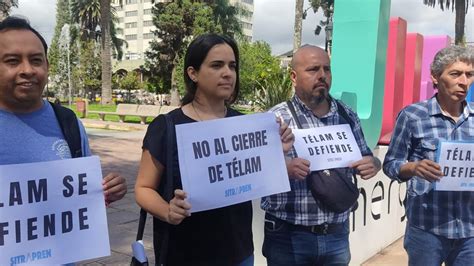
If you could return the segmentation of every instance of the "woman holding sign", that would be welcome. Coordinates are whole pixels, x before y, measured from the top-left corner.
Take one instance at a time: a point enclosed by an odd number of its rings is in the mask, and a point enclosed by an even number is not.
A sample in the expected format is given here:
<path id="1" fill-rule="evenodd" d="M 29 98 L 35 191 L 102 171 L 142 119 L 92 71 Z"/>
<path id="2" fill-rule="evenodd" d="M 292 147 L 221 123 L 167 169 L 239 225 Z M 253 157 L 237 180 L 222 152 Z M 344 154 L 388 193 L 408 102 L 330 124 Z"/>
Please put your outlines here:
<path id="1" fill-rule="evenodd" d="M 151 123 L 144 139 L 142 157 L 135 187 L 137 203 L 154 216 L 155 233 L 167 223 L 169 232 L 165 264 L 170 265 L 253 265 L 252 216 L 252 206 L 250 201 L 222 208 L 190 214 L 190 205 L 186 200 L 187 194 L 183 191 L 178 166 L 178 156 L 173 152 L 172 169 L 174 194 L 169 204 L 157 190 L 166 178 L 167 159 L 166 152 L 168 141 L 172 141 L 176 148 L 176 139 L 168 140 L 166 119 L 171 118 L 174 124 L 182 124 L 242 115 L 243 114 L 229 107 L 237 98 L 239 90 L 239 53 L 235 41 L 227 37 L 214 34 L 205 34 L 192 41 L 187 50 L 184 65 L 184 78 L 187 92 L 182 101 L 182 107 L 169 113 L 168 117 L 159 116 Z M 293 134 L 283 122 L 280 126 L 280 134 L 285 152 L 289 150 L 293 143 Z M 155 236 L 155 255 L 158 262 L 160 242 Z"/>

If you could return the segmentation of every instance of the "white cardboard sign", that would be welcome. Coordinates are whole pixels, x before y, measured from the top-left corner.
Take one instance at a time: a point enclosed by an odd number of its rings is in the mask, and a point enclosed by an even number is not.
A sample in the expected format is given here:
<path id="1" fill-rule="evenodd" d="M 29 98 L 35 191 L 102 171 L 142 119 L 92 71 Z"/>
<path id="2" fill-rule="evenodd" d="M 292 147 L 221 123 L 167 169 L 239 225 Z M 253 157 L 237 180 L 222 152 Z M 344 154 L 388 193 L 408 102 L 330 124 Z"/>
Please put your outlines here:
<path id="1" fill-rule="evenodd" d="M 348 124 L 340 124 L 342 125 L 337 125 L 304 129 L 293 129 L 295 140 L 294 147 L 299 158 L 302 158 L 310 161 L 310 170 L 313 171 L 343 167 L 348 167 L 350 164 L 362 159 L 361 153 L 351 129 Z"/>
<path id="2" fill-rule="evenodd" d="M 273 113 L 261 113 L 201 122 L 177 125 L 176 130 L 181 177 L 183 188 L 188 194 L 188 201 L 192 206 L 191 212 L 195 212 L 227 206 L 269 195 L 289 191 L 290 187 L 279 133 L 279 126 Z"/>
<path id="3" fill-rule="evenodd" d="M 440 141 L 437 153 L 437 160 L 441 167 L 444 176 L 442 177 L 440 181 L 435 183 L 435 190 L 442 191 L 474 191 L 474 143 L 449 141 Z"/>
<path id="4" fill-rule="evenodd" d="M 102 176 L 100 162 L 97 156 L 45 162 L 8 165 L 0 166 L 0 265 L 27 264 L 41 264 L 45 265 L 70 263 L 110 255 L 110 248 L 104 199 L 102 185 Z"/>

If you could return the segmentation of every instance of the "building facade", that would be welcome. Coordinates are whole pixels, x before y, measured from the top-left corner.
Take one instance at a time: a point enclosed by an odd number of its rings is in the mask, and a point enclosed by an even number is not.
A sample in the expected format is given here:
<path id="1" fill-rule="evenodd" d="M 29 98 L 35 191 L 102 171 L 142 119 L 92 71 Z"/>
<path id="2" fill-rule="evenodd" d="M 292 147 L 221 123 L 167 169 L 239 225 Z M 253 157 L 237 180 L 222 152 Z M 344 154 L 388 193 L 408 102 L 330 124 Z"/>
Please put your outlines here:
<path id="1" fill-rule="evenodd" d="M 145 57 L 145 53 L 150 46 L 150 42 L 154 39 L 154 32 L 156 28 L 153 24 L 153 18 L 152 9 L 153 7 L 152 0 L 123 0 L 121 7 L 118 0 L 112 0 L 112 5 L 115 9 L 118 20 L 118 37 L 123 39 L 128 43 L 128 47 L 124 47 L 124 55 L 122 60 L 127 62 L 120 62 L 113 70 L 122 68 L 129 70 L 134 69 L 144 64 Z M 250 12 L 245 16 L 240 16 L 244 37 L 248 41 L 252 41 L 253 29 L 252 19 L 253 15 L 253 0 L 230 0 L 229 3 L 234 5 L 239 4 Z M 164 2 L 167 0 L 155 0 L 155 2 Z"/>

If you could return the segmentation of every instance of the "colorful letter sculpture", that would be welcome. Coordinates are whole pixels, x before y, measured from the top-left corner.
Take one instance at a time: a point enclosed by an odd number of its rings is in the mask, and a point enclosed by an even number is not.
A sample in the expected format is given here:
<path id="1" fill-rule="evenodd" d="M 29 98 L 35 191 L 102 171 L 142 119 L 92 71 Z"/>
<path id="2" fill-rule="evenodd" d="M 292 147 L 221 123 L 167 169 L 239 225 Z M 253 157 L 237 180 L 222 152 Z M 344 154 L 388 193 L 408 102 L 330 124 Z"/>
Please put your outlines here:
<path id="1" fill-rule="evenodd" d="M 379 140 L 381 129 L 384 91 L 385 65 L 390 7 L 390 1 L 384 0 L 361 1 L 357 0 L 347 0 L 345 1 L 335 1 L 334 26 L 332 60 L 333 83 L 331 93 L 335 97 L 341 99 L 352 107 L 359 114 L 368 145 L 373 148 Z"/>
<path id="2" fill-rule="evenodd" d="M 442 36 L 425 36 L 423 43 L 423 48 L 422 67 L 420 95 L 420 102 L 427 99 L 434 95 L 435 91 L 432 83 L 430 69 L 430 65 L 432 62 L 436 53 L 440 50 L 450 45 L 451 40 L 449 36 L 446 35 Z"/>
<path id="3" fill-rule="evenodd" d="M 391 133 L 393 129 L 396 118 L 403 105 L 403 97 L 401 97 L 403 93 L 405 58 L 406 37 L 407 27 L 406 21 L 398 17 L 390 19 L 387 51 L 386 68 L 384 92 L 384 102 L 382 127 L 379 144 L 388 144 L 390 141 Z"/>

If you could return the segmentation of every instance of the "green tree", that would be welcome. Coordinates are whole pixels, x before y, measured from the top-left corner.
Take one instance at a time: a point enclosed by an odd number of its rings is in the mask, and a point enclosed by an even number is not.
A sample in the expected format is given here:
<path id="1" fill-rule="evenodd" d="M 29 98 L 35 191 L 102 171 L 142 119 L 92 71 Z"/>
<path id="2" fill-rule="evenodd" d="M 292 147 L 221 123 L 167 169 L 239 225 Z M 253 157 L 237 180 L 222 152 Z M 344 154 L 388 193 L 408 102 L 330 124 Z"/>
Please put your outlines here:
<path id="1" fill-rule="evenodd" d="M 112 67 L 111 63 L 112 49 L 112 44 L 120 60 L 122 53 L 122 46 L 125 42 L 117 38 L 116 34 L 115 23 L 116 19 L 114 14 L 115 10 L 111 6 L 111 0 L 91 0 L 87 1 L 83 0 L 73 0 L 72 5 L 72 16 L 73 20 L 81 25 L 81 33 L 82 39 L 92 39 L 97 40 L 100 36 L 101 50 L 100 54 L 102 67 L 101 71 L 102 79 L 102 92 L 101 103 L 108 104 L 112 102 Z M 100 26 L 100 33 L 97 31 Z M 122 0 L 118 3 L 122 4 Z"/>
<path id="2" fill-rule="evenodd" d="M 139 76 L 135 71 L 131 71 L 126 74 L 123 78 L 119 78 L 118 83 L 120 89 L 124 89 L 128 91 L 128 97 L 127 102 L 131 102 L 130 101 L 131 90 L 139 90 L 143 89 L 143 85 L 140 81 L 140 77 Z"/>
<path id="3" fill-rule="evenodd" d="M 468 8 L 471 1 L 469 0 L 423 0 L 423 3 L 431 7 L 435 7 L 437 2 L 441 10 L 449 10 L 450 6 L 452 11 L 455 12 L 455 44 L 457 45 L 464 44 L 465 40 L 465 34 L 464 30 L 465 26 L 465 18 L 468 11 Z"/>
<path id="4" fill-rule="evenodd" d="M 255 106 L 258 111 L 265 111 L 274 106 L 289 99 L 293 93 L 291 81 L 289 73 L 287 70 L 282 70 L 269 77 L 258 83 L 258 87 L 255 99 Z"/>
<path id="5" fill-rule="evenodd" d="M 227 0 L 205 1 L 180 0 L 169 3 L 155 3 L 153 10 L 154 17 L 153 22 L 156 28 L 155 35 L 158 38 L 150 44 L 150 48 L 146 55 L 147 60 L 145 65 L 150 71 L 153 78 L 150 82 L 160 84 L 159 88 L 163 92 L 172 91 L 172 104 L 177 104 L 178 99 L 177 95 L 178 87 L 177 82 L 181 80 L 180 76 L 181 72 L 177 75 L 177 68 L 181 63 L 186 48 L 192 37 L 200 34 L 209 32 L 220 33 L 226 33 L 233 36 L 241 34 L 242 31 L 241 26 L 236 16 L 242 13 L 240 8 L 231 6 Z"/>
<path id="6" fill-rule="evenodd" d="M 334 0 L 309 0 L 311 8 L 312 8 L 314 13 L 317 13 L 319 9 L 320 7 L 324 13 L 324 16 L 327 18 L 331 17 L 333 12 L 334 2 Z"/>
<path id="7" fill-rule="evenodd" d="M 60 66 L 60 60 L 65 60 L 63 53 L 64 53 L 60 48 L 60 44 L 61 30 L 65 24 L 71 24 L 71 18 L 69 10 L 69 0 L 58 0 L 56 4 L 56 10 L 62 12 L 56 12 L 56 22 L 53 39 L 49 48 L 48 52 L 49 70 L 49 74 L 53 81 L 53 84 L 58 85 L 65 82 L 63 81 L 68 78 L 64 74 L 64 70 L 63 66 Z M 77 62 L 77 50 L 75 46 L 70 43 L 69 47 L 75 51 L 70 53 L 71 58 L 70 61 L 73 62 Z"/>
<path id="8" fill-rule="evenodd" d="M 247 100 L 253 100 L 255 96 L 256 91 L 260 84 L 273 75 L 280 72 L 279 60 L 271 55 L 271 49 L 269 44 L 261 41 L 252 43 L 246 42 L 239 42 L 240 60 L 240 98 Z"/>
<path id="9" fill-rule="evenodd" d="M 18 1 L 16 0 L 1 0 L 0 3 L 0 21 L 4 19 L 3 18 L 8 16 L 10 11 L 11 7 L 18 7 Z"/>
<path id="10" fill-rule="evenodd" d="M 155 40 L 150 43 L 150 48 L 146 55 L 146 68 L 150 70 L 153 82 L 161 83 L 165 91 L 172 91 L 172 104 L 177 104 L 177 86 L 176 67 L 183 56 L 186 47 L 192 36 L 207 32 L 215 32 L 219 29 L 212 23 L 212 11 L 209 6 L 199 2 L 193 2 L 190 0 L 183 0 L 170 3 L 164 3 L 160 2 L 155 4 L 153 10 L 154 17 L 153 22 L 156 28 L 155 35 L 160 41 Z"/>
<path id="11" fill-rule="evenodd" d="M 97 59 L 100 53 L 100 49 L 98 45 L 95 41 L 89 40 L 81 43 L 81 47 L 79 55 L 79 61 L 77 66 L 73 70 L 73 75 L 75 80 L 79 80 L 78 81 L 83 89 L 84 87 L 84 95 L 91 95 L 91 99 L 95 99 L 95 95 L 99 90 L 101 86 L 101 63 Z"/>
<path id="12" fill-rule="evenodd" d="M 229 0 L 205 0 L 201 1 L 209 5 L 213 12 L 213 18 L 214 24 L 220 27 L 220 32 L 224 34 L 224 35 L 233 36 L 234 38 L 242 35 L 242 28 L 238 16 L 244 16 L 249 15 L 249 12 L 237 2 L 236 4 L 232 5 L 229 2 Z"/>

